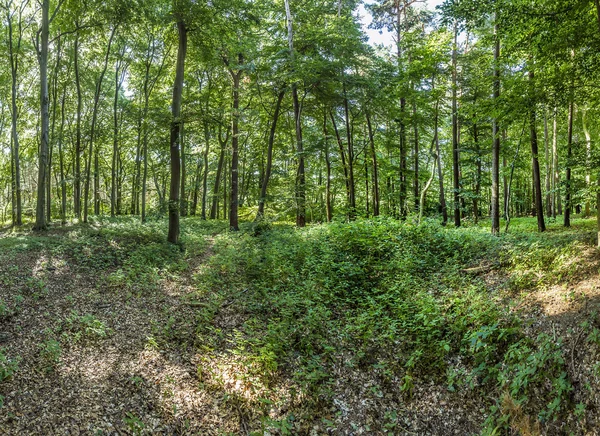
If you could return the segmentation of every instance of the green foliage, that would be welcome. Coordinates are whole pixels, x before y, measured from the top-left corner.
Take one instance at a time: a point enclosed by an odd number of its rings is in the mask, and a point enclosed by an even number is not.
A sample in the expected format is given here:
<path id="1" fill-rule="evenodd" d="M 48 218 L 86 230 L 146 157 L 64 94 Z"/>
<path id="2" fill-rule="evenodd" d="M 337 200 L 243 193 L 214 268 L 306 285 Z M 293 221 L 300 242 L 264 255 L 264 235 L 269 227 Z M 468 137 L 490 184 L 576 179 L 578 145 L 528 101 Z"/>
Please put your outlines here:
<path id="1" fill-rule="evenodd" d="M 81 341 L 94 341 L 104 339 L 110 334 L 111 330 L 100 320 L 91 314 L 81 315 L 74 311 L 72 311 L 70 315 L 64 321 L 62 325 L 62 334 L 75 344 Z"/>
<path id="2" fill-rule="evenodd" d="M 6 351 L 4 348 L 0 348 L 0 382 L 11 378 L 18 369 L 19 357 L 11 359 L 5 355 Z"/>
<path id="3" fill-rule="evenodd" d="M 40 353 L 40 357 L 45 370 L 49 372 L 54 371 L 60 362 L 60 358 L 62 353 L 62 348 L 60 342 L 53 338 L 49 338 L 39 345 Z"/>

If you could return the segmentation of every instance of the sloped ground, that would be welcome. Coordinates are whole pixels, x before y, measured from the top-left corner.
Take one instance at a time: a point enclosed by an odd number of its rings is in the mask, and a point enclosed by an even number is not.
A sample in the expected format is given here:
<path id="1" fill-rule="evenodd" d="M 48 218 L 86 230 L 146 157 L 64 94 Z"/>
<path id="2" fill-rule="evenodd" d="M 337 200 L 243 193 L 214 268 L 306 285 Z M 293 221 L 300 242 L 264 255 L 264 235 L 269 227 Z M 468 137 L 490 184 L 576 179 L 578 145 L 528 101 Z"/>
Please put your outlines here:
<path id="1" fill-rule="evenodd" d="M 435 228 L 402 232 L 396 224 L 358 225 L 297 233 L 288 228 L 249 227 L 239 235 L 226 233 L 224 225 L 184 220 L 183 249 L 163 244 L 163 222 L 140 226 L 131 220 L 97 221 L 92 226 L 55 227 L 47 235 L 5 233 L 0 238 L 0 393 L 4 403 L 0 411 L 0 434 L 404 434 L 465 435 L 484 431 L 511 434 L 593 434 L 598 431 L 600 323 L 594 313 L 600 305 L 599 255 L 588 223 L 567 234 L 552 226 L 542 245 L 525 220 L 514 232 L 526 233 L 498 243 L 477 235 L 478 229 L 436 234 Z M 486 243 L 497 244 L 474 256 L 451 253 L 483 247 Z M 422 253 L 444 244 L 449 245 L 430 258 Z M 511 357 L 511 346 L 523 356 Z M 559 407 L 547 405 L 559 398 Z"/>

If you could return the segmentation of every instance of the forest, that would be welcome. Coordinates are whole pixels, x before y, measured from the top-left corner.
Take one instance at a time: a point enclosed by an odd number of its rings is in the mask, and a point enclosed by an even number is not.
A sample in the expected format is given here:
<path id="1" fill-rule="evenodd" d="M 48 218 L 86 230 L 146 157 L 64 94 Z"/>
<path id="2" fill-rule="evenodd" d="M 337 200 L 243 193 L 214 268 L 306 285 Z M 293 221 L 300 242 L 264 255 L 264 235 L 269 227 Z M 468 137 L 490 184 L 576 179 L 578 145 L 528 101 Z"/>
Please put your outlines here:
<path id="1" fill-rule="evenodd" d="M 82 0 L 0 0 L 0 176 L 0 434 L 413 435 L 588 435 L 600 432 L 600 86 L 600 0 Z"/>

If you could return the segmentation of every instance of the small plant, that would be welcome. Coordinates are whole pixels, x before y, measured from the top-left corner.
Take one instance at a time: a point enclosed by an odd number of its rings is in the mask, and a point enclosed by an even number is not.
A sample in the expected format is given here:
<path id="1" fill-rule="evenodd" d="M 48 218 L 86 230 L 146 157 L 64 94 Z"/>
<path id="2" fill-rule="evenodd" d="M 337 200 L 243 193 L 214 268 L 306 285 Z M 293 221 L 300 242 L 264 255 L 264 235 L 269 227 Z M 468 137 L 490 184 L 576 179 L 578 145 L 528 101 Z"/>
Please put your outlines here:
<path id="1" fill-rule="evenodd" d="M 0 348 L 0 382 L 11 378 L 18 369 L 18 365 L 20 358 L 10 359 L 5 355 L 6 351 L 4 348 Z"/>
<path id="2" fill-rule="evenodd" d="M 145 429 L 145 425 L 141 419 L 131 412 L 126 412 L 126 416 L 122 419 L 132 433 L 136 435 L 141 435 L 144 429 Z"/>
<path id="3" fill-rule="evenodd" d="M 55 370 L 59 363 L 62 352 L 61 344 L 55 339 L 51 338 L 52 339 L 48 339 L 39 345 L 40 349 L 40 356 L 42 361 L 44 365 L 44 369 L 49 372 Z"/>
<path id="4" fill-rule="evenodd" d="M 76 311 L 72 311 L 70 316 L 65 320 L 64 325 L 65 334 L 69 337 L 69 339 L 76 343 L 82 340 L 98 340 L 106 338 L 110 332 L 110 329 L 101 321 L 92 315 L 91 314 L 83 315 L 79 315 Z"/>

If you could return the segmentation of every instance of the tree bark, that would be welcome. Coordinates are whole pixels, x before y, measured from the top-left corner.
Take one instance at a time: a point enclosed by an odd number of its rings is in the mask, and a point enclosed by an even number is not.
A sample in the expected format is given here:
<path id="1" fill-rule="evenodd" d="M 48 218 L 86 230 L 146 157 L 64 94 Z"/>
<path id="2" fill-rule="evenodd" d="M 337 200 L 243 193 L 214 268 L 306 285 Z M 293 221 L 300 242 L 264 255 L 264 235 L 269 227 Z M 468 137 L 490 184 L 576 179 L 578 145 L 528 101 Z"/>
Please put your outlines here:
<path id="1" fill-rule="evenodd" d="M 491 220 L 492 234 L 499 235 L 500 231 L 500 217 L 499 194 L 499 174 L 500 152 L 500 140 L 499 121 L 496 114 L 492 121 L 492 137 L 493 141 L 492 152 L 492 173 Z M 494 72 L 493 95 L 494 102 L 497 107 L 499 102 L 500 92 L 500 71 L 499 67 L 500 47 L 500 41 L 498 33 L 498 17 L 496 13 L 494 31 L 495 42 L 494 43 Z"/>
<path id="2" fill-rule="evenodd" d="M 454 222 L 456 227 L 460 227 L 461 223 L 460 198 L 460 179 L 459 156 L 458 131 L 457 85 L 457 47 L 458 25 L 455 21 L 454 28 L 454 38 L 452 54 L 452 139 L 453 161 L 453 177 L 454 203 L 453 207 L 454 211 Z"/>
<path id="3" fill-rule="evenodd" d="M 50 22 L 49 17 L 50 0 L 43 0 L 42 5 L 42 20 L 40 32 L 40 40 L 38 50 L 38 57 L 40 69 L 40 95 L 41 117 L 41 133 L 39 154 L 37 198 L 36 211 L 36 218 L 34 230 L 43 230 L 47 228 L 47 224 L 45 210 L 45 200 L 48 165 L 49 143 L 49 110 L 48 77 L 47 71 L 48 61 L 49 27 Z"/>
<path id="4" fill-rule="evenodd" d="M 240 108 L 240 81 L 243 70 L 235 71 L 230 70 L 233 81 L 233 104 L 231 120 L 232 126 L 232 153 L 230 169 L 231 173 L 230 201 L 229 216 L 229 226 L 231 230 L 239 231 L 238 217 L 239 197 L 239 130 Z M 241 53 L 238 57 L 238 62 L 241 66 L 243 60 Z"/>
<path id="5" fill-rule="evenodd" d="M 585 178 L 586 184 L 586 188 L 588 191 L 591 187 L 590 160 L 591 162 L 591 138 L 590 133 L 588 129 L 587 122 L 587 111 L 582 111 L 582 118 L 583 130 L 586 142 L 586 173 Z M 585 215 L 587 218 L 590 214 L 590 205 L 589 196 L 586 195 L 585 210 Z"/>
<path id="6" fill-rule="evenodd" d="M 271 124 L 267 150 L 267 159 L 261 186 L 261 189 L 258 206 L 258 210 L 256 220 L 261 219 L 264 215 L 264 207 L 266 199 L 268 185 L 272 170 L 272 165 L 273 147 L 278 119 L 279 117 L 281 105 L 285 94 L 285 90 L 281 90 L 278 95 Z"/>
<path id="7" fill-rule="evenodd" d="M 553 184 L 552 205 L 552 215 L 555 219 L 557 215 L 557 211 L 560 207 L 560 173 L 558 167 L 558 154 L 557 141 L 558 143 L 557 134 L 558 132 L 556 108 L 555 107 L 553 115 L 553 138 L 552 145 L 553 165 L 552 163 L 553 171 L 553 175 L 552 180 Z"/>
<path id="8" fill-rule="evenodd" d="M 205 148 L 203 155 L 203 163 L 204 167 L 203 171 L 202 190 L 202 195 L 201 218 L 206 221 L 206 215 L 208 175 L 208 155 L 210 147 L 210 140 L 209 127 L 206 119 L 203 124 L 204 124 Z"/>
<path id="9" fill-rule="evenodd" d="M 568 124 L 567 151 L 566 173 L 565 182 L 565 196 L 564 219 L 564 227 L 570 227 L 570 217 L 572 204 L 571 203 L 571 170 L 573 130 L 574 108 L 574 104 L 572 100 L 569 105 Z"/>
<path id="10" fill-rule="evenodd" d="M 94 150 L 93 145 L 100 97 L 103 79 L 106 72 L 112 43 L 118 26 L 116 24 L 111 31 L 105 56 L 103 69 L 96 85 L 93 108 L 88 149 L 88 154 L 86 168 L 86 181 L 84 189 L 83 218 L 83 222 L 87 224 L 88 218 L 88 209 L 89 193 L 91 180 L 90 175 L 91 175 L 92 155 Z M 96 200 L 96 192 L 93 198 Z M 95 211 L 96 209 L 96 202 L 95 203 Z"/>
<path id="11" fill-rule="evenodd" d="M 12 16 L 8 7 L 6 13 L 8 33 L 8 40 L 9 58 L 11 70 L 11 122 L 12 164 L 13 171 L 12 178 L 12 190 L 13 204 L 12 219 L 13 225 L 22 226 L 22 212 L 20 164 L 20 146 L 17 126 L 19 113 L 17 105 L 17 88 L 19 57 L 23 32 L 23 26 L 22 19 L 23 9 L 21 6 L 18 12 L 19 16 L 17 25 L 18 29 L 17 44 L 14 48 L 13 35 L 13 23 Z"/>
<path id="12" fill-rule="evenodd" d="M 367 110 L 366 114 L 366 118 L 368 130 L 369 140 L 373 169 L 372 173 L 373 181 L 372 183 L 373 187 L 373 216 L 379 216 L 380 212 L 379 184 L 378 179 L 378 169 L 377 156 L 375 147 L 374 138 L 370 116 L 369 112 Z"/>
<path id="13" fill-rule="evenodd" d="M 180 227 L 179 220 L 179 198 L 180 176 L 180 151 L 179 147 L 181 123 L 181 105 L 184 75 L 185 60 L 187 48 L 187 31 L 185 23 L 181 17 L 179 17 L 177 23 L 179 41 L 176 68 L 176 74 L 173 88 L 172 107 L 172 117 L 170 131 L 170 168 L 171 176 L 169 202 L 168 208 L 169 214 L 169 221 L 168 242 L 175 244 L 179 242 Z"/>
<path id="14" fill-rule="evenodd" d="M 305 168 L 305 162 L 303 146 L 302 126 L 301 119 L 301 108 L 298 96 L 297 83 L 292 83 L 292 96 L 294 111 L 294 116 L 296 136 L 296 150 L 298 158 L 298 166 L 295 185 L 296 191 L 296 202 L 297 204 L 296 225 L 303 228 L 306 224 L 306 191 Z M 286 12 L 288 41 L 288 45 L 290 52 L 290 61 L 294 69 L 295 55 L 293 41 L 293 23 L 289 0 L 284 0 L 284 4 Z"/>
<path id="15" fill-rule="evenodd" d="M 349 198 L 350 202 L 349 207 L 349 219 L 352 220 L 356 217 L 356 198 L 354 172 L 354 152 L 350 124 L 349 104 L 346 94 L 346 87 L 344 83 L 343 87 L 344 99 L 345 127 L 346 127 L 348 170 Z"/>
<path id="16" fill-rule="evenodd" d="M 220 154 L 217 167 L 217 172 L 215 177 L 215 181 L 213 191 L 211 211 L 210 215 L 210 219 L 216 219 L 218 215 L 218 205 L 219 201 L 218 192 L 219 194 L 220 181 L 223 168 L 226 145 L 228 141 L 229 137 L 230 130 L 228 129 L 226 133 L 225 139 L 223 141 L 220 129 L 219 130 L 219 135 L 218 139 L 220 144 Z"/>
<path id="17" fill-rule="evenodd" d="M 538 231 L 542 232 L 546 230 L 544 219 L 544 212 L 542 199 L 543 195 L 541 187 L 541 178 L 538 154 L 538 144 L 536 126 L 536 121 L 535 100 L 532 98 L 530 114 L 530 133 L 532 157 L 533 178 L 534 186 L 535 206 L 537 218 Z M 529 70 L 529 78 L 532 88 L 534 85 L 534 73 L 532 69 Z"/>
<path id="18" fill-rule="evenodd" d="M 77 95 L 76 129 L 75 160 L 74 189 L 74 213 L 80 223 L 82 219 L 81 206 L 81 155 L 83 150 L 81 143 L 81 124 L 82 102 L 82 98 L 81 83 L 79 71 L 79 33 L 75 32 L 74 53 L 74 66 Z M 78 22 L 76 21 L 76 26 L 78 26 Z"/>
<path id="19" fill-rule="evenodd" d="M 114 217 L 117 210 L 117 199 L 118 195 L 117 182 L 117 171 L 119 148 L 118 139 L 119 129 L 118 106 L 118 101 L 119 95 L 125 76 L 126 68 L 123 64 L 123 59 L 118 59 L 115 65 L 115 74 L 114 78 L 115 82 L 115 90 L 113 104 L 113 147 L 112 154 L 111 177 L 111 216 Z M 120 54 L 121 58 L 125 52 L 125 47 L 124 45 Z"/>
<path id="20" fill-rule="evenodd" d="M 348 166 L 346 162 L 346 153 L 344 149 L 342 140 L 338 130 L 337 126 L 333 112 L 330 112 L 330 116 L 334 130 L 339 150 L 343 168 L 344 172 L 346 191 L 347 207 L 350 208 L 351 202 L 351 191 L 349 179 Z"/>
<path id="21" fill-rule="evenodd" d="M 546 194 L 545 198 L 546 202 L 546 216 L 550 217 L 552 212 L 551 197 L 551 182 L 552 166 L 550 153 L 549 140 L 548 124 L 547 115 L 547 110 L 548 109 L 544 108 L 544 135 L 545 157 L 546 168 L 545 179 L 545 188 Z"/>
<path id="22" fill-rule="evenodd" d="M 187 209 L 186 186 L 186 166 L 185 129 L 185 125 L 182 121 L 180 129 L 180 143 L 181 163 L 181 167 L 180 206 L 180 213 L 183 217 L 187 216 Z"/>
<path id="23" fill-rule="evenodd" d="M 481 196 L 481 182 L 482 172 L 481 153 L 479 141 L 479 133 L 477 124 L 475 123 L 473 126 L 473 138 L 475 146 L 477 163 L 476 161 L 476 171 L 475 190 L 475 194 L 473 200 L 473 204 L 474 222 L 477 223 L 479 216 L 479 200 Z"/>

